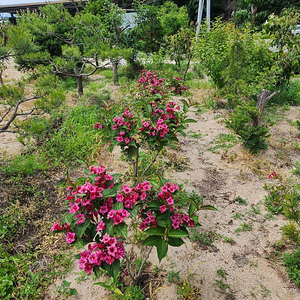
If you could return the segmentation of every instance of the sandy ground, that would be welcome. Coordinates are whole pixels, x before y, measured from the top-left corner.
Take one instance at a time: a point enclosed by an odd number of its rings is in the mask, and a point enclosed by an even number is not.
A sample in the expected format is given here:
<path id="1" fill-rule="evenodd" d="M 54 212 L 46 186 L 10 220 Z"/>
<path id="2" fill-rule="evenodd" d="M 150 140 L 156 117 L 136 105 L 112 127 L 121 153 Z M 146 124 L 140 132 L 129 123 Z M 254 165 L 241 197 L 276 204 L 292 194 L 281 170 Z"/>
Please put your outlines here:
<path id="1" fill-rule="evenodd" d="M 269 149 L 261 152 L 260 156 L 251 156 L 238 144 L 229 149 L 227 153 L 221 149 L 218 154 L 207 150 L 220 133 L 229 134 L 222 121 L 222 116 L 226 115 L 226 111 L 219 110 L 215 112 L 209 111 L 199 114 L 193 112 L 189 115 L 198 122 L 190 125 L 187 132 L 202 133 L 201 138 L 193 138 L 189 136 L 180 139 L 181 150 L 175 153 L 178 157 L 189 162 L 187 170 L 180 172 L 169 171 L 168 178 L 180 183 L 185 183 L 185 187 L 189 190 L 204 195 L 204 202 L 215 206 L 219 211 L 201 211 L 198 216 L 202 227 L 198 228 L 202 232 L 213 232 L 220 235 L 214 242 L 214 247 L 203 246 L 200 242 L 188 242 L 179 248 L 170 247 L 168 258 L 159 263 L 154 250 L 150 257 L 151 265 L 166 270 L 165 274 L 170 271 L 178 272 L 182 281 L 187 281 L 196 287 L 201 291 L 201 296 L 192 299 L 212 300 L 217 299 L 274 299 L 295 300 L 300 299 L 299 289 L 290 282 L 279 256 L 274 256 L 274 246 L 281 238 L 280 227 L 286 222 L 282 216 L 276 216 L 274 220 L 267 220 L 264 216 L 266 212 L 263 203 L 266 192 L 263 187 L 265 183 L 270 184 L 275 183 L 277 179 L 269 179 L 268 175 L 273 171 L 284 177 L 299 179 L 292 176 L 290 171 L 293 162 L 299 159 L 299 149 L 295 150 L 289 146 L 292 142 L 300 141 L 299 132 L 289 124 L 288 119 L 300 119 L 299 107 L 291 107 L 284 116 L 271 130 L 272 134 Z M 111 299 L 108 293 L 101 288 L 93 285 L 91 279 L 78 284 L 79 271 L 75 262 L 71 273 L 65 277 L 80 294 L 73 299 Z M 168 283 L 166 275 L 163 288 L 156 293 L 157 299 L 162 300 L 180 299 L 177 293 L 177 285 Z M 225 293 L 214 283 L 221 278 L 216 274 L 219 269 L 225 270 L 227 279 L 222 281 L 229 285 L 232 295 L 227 288 Z M 250 224 L 253 230 L 239 233 L 234 231 L 244 223 Z M 246 207 L 233 201 L 239 196 L 247 201 Z M 278 151 L 287 151 L 288 155 L 283 159 L 278 159 Z M 242 219 L 234 220 L 233 215 L 237 213 L 243 214 Z M 286 138 L 286 148 L 281 148 L 280 139 Z M 255 214 L 252 209 L 253 205 L 260 209 L 261 214 Z M 233 239 L 233 243 L 224 243 L 224 236 Z M 62 284 L 60 279 L 55 285 Z M 287 248 L 292 247 L 286 243 Z"/>
<path id="2" fill-rule="evenodd" d="M 219 237 L 213 242 L 213 247 L 202 245 L 199 241 L 189 242 L 179 248 L 170 247 L 167 257 L 159 264 L 154 250 L 149 259 L 151 264 L 165 270 L 164 274 L 172 270 L 178 272 L 181 280 L 189 282 L 201 291 L 201 296 L 190 299 L 216 300 L 241 299 L 270 299 L 295 300 L 300 299 L 300 291 L 289 280 L 279 256 L 274 256 L 274 246 L 282 237 L 279 229 L 285 222 L 282 216 L 276 216 L 274 220 L 267 220 L 264 216 L 266 212 L 263 205 L 265 193 L 264 183 L 275 183 L 278 179 L 268 179 L 268 175 L 274 171 L 285 178 L 299 179 L 291 174 L 291 168 L 295 160 L 300 160 L 300 151 L 291 145 L 296 142 L 300 142 L 299 131 L 289 123 L 288 119 L 295 120 L 300 119 L 299 107 L 291 107 L 277 123 L 271 129 L 271 136 L 269 149 L 261 152 L 259 156 L 252 156 L 243 150 L 240 142 L 226 151 L 222 149 L 215 153 L 207 150 L 214 145 L 215 139 L 222 133 L 226 134 L 230 133 L 222 121 L 227 112 L 223 110 L 199 112 L 191 112 L 189 116 L 198 122 L 189 125 L 187 138 L 180 138 L 180 151 L 171 150 L 180 161 L 187 161 L 188 165 L 181 172 L 177 172 L 173 169 L 169 169 L 167 177 L 178 183 L 184 183 L 186 189 L 203 195 L 205 204 L 214 205 L 219 211 L 202 211 L 198 213 L 200 222 L 203 226 L 197 229 L 201 232 L 214 233 Z M 80 272 L 75 261 L 71 272 L 62 279 L 58 279 L 49 289 L 48 299 L 63 299 L 55 291 L 55 286 L 60 286 L 63 279 L 71 282 L 71 287 L 78 291 L 78 295 L 69 298 L 83 300 L 110 299 L 110 294 L 101 287 L 93 284 L 93 279 L 85 276 Z M 156 299 L 163 300 L 180 299 L 176 291 L 177 285 L 168 283 L 167 276 L 163 277 L 163 288 L 155 293 Z M 17 153 L 21 149 L 14 135 L 0 134 L 0 149 L 8 154 Z M 225 293 L 214 283 L 222 278 L 216 274 L 219 269 L 225 270 L 227 279 L 222 281 L 229 286 L 232 293 L 227 288 Z M 252 226 L 252 230 L 238 233 L 234 231 L 244 222 Z M 241 205 L 233 201 L 239 196 L 246 200 L 248 205 Z M 255 214 L 252 209 L 253 205 L 259 208 L 261 214 Z M 243 218 L 237 220 L 232 217 L 239 212 Z M 233 243 L 224 242 L 224 237 L 233 238 Z M 192 133 L 201 133 L 201 137 L 192 137 Z M 287 249 L 291 250 L 291 245 L 285 242 Z M 15 72 L 9 69 L 5 72 Z M 105 165 L 105 161 L 98 162 Z"/>

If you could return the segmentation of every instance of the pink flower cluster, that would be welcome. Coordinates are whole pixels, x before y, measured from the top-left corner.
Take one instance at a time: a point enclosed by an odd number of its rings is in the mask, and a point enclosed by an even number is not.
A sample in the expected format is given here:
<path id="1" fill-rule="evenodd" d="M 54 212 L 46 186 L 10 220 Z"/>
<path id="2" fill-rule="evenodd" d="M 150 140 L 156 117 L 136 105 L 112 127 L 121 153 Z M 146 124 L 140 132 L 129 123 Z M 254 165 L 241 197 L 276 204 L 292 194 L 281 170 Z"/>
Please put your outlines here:
<path id="1" fill-rule="evenodd" d="M 180 94 L 181 96 L 182 92 L 182 91 L 186 91 L 186 86 L 183 86 L 178 82 L 182 80 L 181 79 L 180 77 L 175 77 L 174 79 L 173 77 L 170 83 L 171 87 L 170 85 L 170 90 L 176 93 L 176 94 Z"/>
<path id="2" fill-rule="evenodd" d="M 172 196 L 179 188 L 178 186 L 169 182 L 167 184 L 161 187 L 161 192 L 157 194 L 158 198 L 159 198 L 163 200 L 164 204 L 160 207 L 160 211 L 163 213 L 166 209 L 167 206 L 171 211 L 174 211 L 173 204 L 174 206 L 174 199 Z"/>
<path id="3" fill-rule="evenodd" d="M 166 94 L 165 93 L 165 89 L 163 86 L 164 80 L 163 78 L 159 78 L 155 71 L 142 70 L 140 77 L 138 80 L 139 84 L 136 86 L 143 92 L 148 91 L 150 95 L 156 94 L 158 93 L 162 95 Z"/>
<path id="4" fill-rule="evenodd" d="M 154 120 L 154 124 L 150 121 L 143 120 L 142 123 L 143 126 L 139 129 L 141 132 L 149 136 L 158 137 L 158 140 L 162 139 L 170 131 L 169 124 L 177 124 L 178 122 L 176 115 L 176 111 L 180 110 L 179 104 L 178 106 L 176 102 L 169 102 L 166 106 L 162 105 L 163 104 L 159 105 L 153 101 L 149 104 L 152 106 L 152 116 Z"/>
<path id="5" fill-rule="evenodd" d="M 94 185 L 87 181 L 84 185 L 77 187 L 76 191 L 74 191 L 73 187 L 69 187 L 70 193 L 66 198 L 69 202 L 70 207 L 69 211 L 74 214 L 78 213 L 75 218 L 79 221 L 77 221 L 77 225 L 85 222 L 85 217 L 84 212 L 93 212 L 94 208 L 93 202 L 98 199 L 104 196 L 100 193 L 105 189 L 114 187 L 113 176 L 106 174 L 105 166 L 101 166 L 98 168 L 92 166 L 89 174 L 96 174 Z"/>
<path id="6" fill-rule="evenodd" d="M 116 197 L 116 201 L 119 202 L 123 203 L 124 207 L 131 210 L 138 200 L 144 200 L 148 197 L 146 192 L 150 190 L 151 186 L 149 181 L 144 181 L 146 182 L 140 183 L 135 187 L 131 188 L 125 185 L 122 186 L 122 191 L 118 191 L 118 193 Z"/>
<path id="7" fill-rule="evenodd" d="M 72 232 L 70 227 L 70 223 L 66 223 L 61 226 L 58 223 L 58 221 L 56 221 L 50 230 L 53 231 L 65 231 L 67 232 L 66 236 L 66 240 L 68 244 L 72 243 L 75 239 L 75 233 Z"/>
<path id="8" fill-rule="evenodd" d="M 156 227 L 158 223 L 158 222 L 155 217 L 152 213 L 153 212 L 149 211 L 146 213 L 146 217 L 144 218 L 143 222 L 140 223 L 139 228 L 142 230 L 144 230 L 150 227 Z"/>
<path id="9" fill-rule="evenodd" d="M 87 274 L 90 275 L 94 266 L 100 266 L 102 262 L 104 262 L 110 265 L 116 260 L 114 259 L 120 260 L 124 255 L 125 251 L 123 245 L 123 241 L 119 241 L 114 237 L 110 237 L 107 233 L 102 237 L 101 243 L 88 244 L 88 249 L 80 254 L 80 258 L 78 263 L 80 269 L 84 269 Z"/>
<path id="10" fill-rule="evenodd" d="M 191 228 L 194 227 L 194 221 L 187 215 L 183 214 L 179 214 L 175 212 L 173 216 L 170 217 L 170 218 L 172 221 L 172 227 L 175 229 L 179 229 L 180 227 L 178 226 L 182 225 L 185 225 L 191 227 Z"/>
<path id="11" fill-rule="evenodd" d="M 123 113 L 121 117 L 117 117 L 113 118 L 114 125 L 113 123 L 112 130 L 117 131 L 117 135 L 116 139 L 117 141 L 125 146 L 129 144 L 132 141 L 136 142 L 135 141 L 135 140 L 131 135 L 133 131 L 136 126 L 136 120 L 133 119 L 133 115 L 127 108 L 124 113 Z"/>

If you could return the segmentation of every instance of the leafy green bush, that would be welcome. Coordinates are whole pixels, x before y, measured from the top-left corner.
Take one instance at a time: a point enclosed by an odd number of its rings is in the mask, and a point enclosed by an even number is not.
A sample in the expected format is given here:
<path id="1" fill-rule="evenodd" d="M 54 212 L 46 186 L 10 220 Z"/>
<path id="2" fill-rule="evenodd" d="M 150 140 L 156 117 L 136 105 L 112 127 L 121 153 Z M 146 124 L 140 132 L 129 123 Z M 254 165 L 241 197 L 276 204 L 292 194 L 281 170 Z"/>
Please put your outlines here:
<path id="1" fill-rule="evenodd" d="M 284 260 L 284 264 L 286 267 L 286 269 L 290 278 L 294 281 L 297 286 L 300 286 L 300 247 L 299 249 L 291 254 L 289 253 L 284 254 L 283 258 Z"/>
<path id="2" fill-rule="evenodd" d="M 285 84 L 281 86 L 278 88 L 280 92 L 276 97 L 271 98 L 267 105 L 269 106 L 273 106 L 274 104 L 283 105 L 287 104 L 290 105 L 300 106 L 300 80 L 295 80 L 297 81 L 290 81 L 289 84 Z"/>
<path id="3" fill-rule="evenodd" d="M 229 118 L 225 120 L 226 126 L 234 131 L 238 135 L 242 138 L 244 146 L 247 149 L 252 153 L 258 153 L 260 149 L 266 149 L 268 146 L 266 140 L 269 136 L 269 129 L 263 126 L 259 126 L 255 127 L 252 125 L 253 121 L 257 119 L 259 112 L 256 107 L 249 104 L 243 103 L 245 104 L 238 105 L 234 111 L 229 117 Z"/>
<path id="4" fill-rule="evenodd" d="M 273 53 L 269 51 L 269 47 L 263 36 L 257 33 L 254 34 L 249 27 L 241 28 L 237 28 L 232 22 L 225 22 L 218 20 L 212 24 L 210 31 L 204 26 L 200 33 L 201 38 L 198 39 L 196 46 L 196 53 L 200 58 L 200 63 L 207 75 L 211 77 L 213 81 L 223 94 L 230 94 L 232 99 L 234 95 L 249 97 L 259 94 L 261 90 L 275 83 L 276 68 Z"/>
<path id="5" fill-rule="evenodd" d="M 55 165 L 60 163 L 71 164 L 79 159 L 84 160 L 95 152 L 98 139 L 94 131 L 94 125 L 97 120 L 98 108 L 95 106 L 86 106 L 83 104 L 73 108 L 65 112 L 62 117 L 62 122 L 57 129 L 56 132 L 51 133 L 50 137 L 44 146 L 45 152 L 50 162 Z"/>

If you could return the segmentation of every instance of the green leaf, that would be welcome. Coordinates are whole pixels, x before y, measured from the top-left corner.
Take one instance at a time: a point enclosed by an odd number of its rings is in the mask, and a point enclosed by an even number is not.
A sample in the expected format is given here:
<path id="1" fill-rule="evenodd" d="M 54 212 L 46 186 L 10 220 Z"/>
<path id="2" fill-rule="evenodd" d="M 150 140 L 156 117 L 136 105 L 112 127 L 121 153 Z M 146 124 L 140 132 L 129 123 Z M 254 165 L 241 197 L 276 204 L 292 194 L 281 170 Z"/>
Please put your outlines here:
<path id="1" fill-rule="evenodd" d="M 134 218 L 137 216 L 138 210 L 139 208 L 136 204 L 130 212 L 130 216 Z"/>
<path id="2" fill-rule="evenodd" d="M 161 261 L 167 254 L 168 248 L 168 244 L 165 240 L 161 239 L 160 239 L 157 244 L 156 246 L 157 250 L 158 258 L 159 258 L 159 262 L 161 262 Z"/>
<path id="3" fill-rule="evenodd" d="M 106 226 L 105 230 L 103 231 L 106 233 L 111 236 L 115 235 L 114 234 L 113 227 L 111 223 L 109 222 Z"/>
<path id="4" fill-rule="evenodd" d="M 158 226 L 163 227 L 167 227 L 167 222 L 163 220 L 159 220 L 158 222 Z"/>
<path id="5" fill-rule="evenodd" d="M 81 238 L 84 233 L 89 225 L 90 225 L 90 221 L 88 220 L 87 220 L 82 224 L 78 225 L 75 227 L 75 231 L 76 237 Z"/>
<path id="6" fill-rule="evenodd" d="M 123 203 L 121 202 L 116 202 L 113 206 L 113 210 L 119 210 L 124 208 Z"/>
<path id="7" fill-rule="evenodd" d="M 181 238 L 175 238 L 169 237 L 168 240 L 168 244 L 175 247 L 179 247 L 185 243 Z"/>
<path id="8" fill-rule="evenodd" d="M 189 213 L 188 211 L 190 217 L 193 215 L 196 210 L 196 206 L 194 204 L 190 203 L 189 209 Z"/>
<path id="9" fill-rule="evenodd" d="M 113 287 L 108 285 L 104 282 L 96 282 L 98 283 L 94 283 L 94 285 L 98 285 L 107 289 L 111 291 L 115 290 L 114 289 Z"/>
<path id="10" fill-rule="evenodd" d="M 81 198 L 85 196 L 87 194 L 76 194 L 75 199 Z"/>
<path id="11" fill-rule="evenodd" d="M 209 205 L 203 205 L 205 206 L 201 206 L 200 210 L 213 210 L 218 211 L 218 209 L 213 206 Z"/>
<path id="12" fill-rule="evenodd" d="M 186 137 L 186 133 L 184 131 L 180 130 L 181 131 L 177 131 L 184 137 Z"/>
<path id="13" fill-rule="evenodd" d="M 199 219 L 197 215 L 194 215 L 190 218 L 195 222 L 195 226 L 200 226 L 196 224 L 198 224 L 198 219 Z"/>
<path id="14" fill-rule="evenodd" d="M 188 107 L 185 103 L 183 106 L 183 111 L 185 114 L 188 110 Z"/>
<path id="15" fill-rule="evenodd" d="M 104 198 L 107 198 L 116 196 L 117 192 L 112 189 L 104 189 L 101 193 Z"/>
<path id="16" fill-rule="evenodd" d="M 156 246 L 160 239 L 161 241 L 162 237 L 160 236 L 150 236 L 148 237 L 147 237 L 143 243 L 144 246 Z"/>
<path id="17" fill-rule="evenodd" d="M 77 248 L 81 249 L 84 248 L 84 244 L 82 240 L 80 239 L 76 239 L 74 243 L 71 244 L 73 245 Z"/>
<path id="18" fill-rule="evenodd" d="M 171 237 L 175 238 L 186 237 L 188 236 L 188 232 L 182 231 L 184 230 L 171 229 L 169 232 L 168 236 Z"/>
<path id="19" fill-rule="evenodd" d="M 110 265 L 105 262 L 102 262 L 101 264 L 101 268 L 103 268 L 105 270 L 115 279 L 118 277 L 120 269 L 120 261 L 116 259 L 115 259 L 113 263 Z"/>
<path id="20" fill-rule="evenodd" d="M 184 120 L 184 123 L 197 123 L 197 121 L 193 119 L 188 119 Z"/>
<path id="21" fill-rule="evenodd" d="M 155 201 L 153 202 L 152 202 L 148 204 L 148 208 L 159 208 L 161 205 L 159 202 Z"/>
<path id="22" fill-rule="evenodd" d="M 93 271 L 96 277 L 99 278 L 100 276 L 100 270 L 99 266 L 94 266 L 93 269 Z"/>
<path id="23" fill-rule="evenodd" d="M 122 223 L 117 226 L 113 227 L 114 232 L 120 236 L 126 239 L 125 240 L 127 239 L 127 225 L 123 223 Z"/>
<path id="24" fill-rule="evenodd" d="M 123 175 L 119 173 L 114 174 L 112 175 L 114 179 L 115 180 L 116 180 Z"/>
<path id="25" fill-rule="evenodd" d="M 144 231 L 146 233 L 150 235 L 156 235 L 163 236 L 165 232 L 165 228 L 157 226 L 157 227 L 150 228 Z"/>

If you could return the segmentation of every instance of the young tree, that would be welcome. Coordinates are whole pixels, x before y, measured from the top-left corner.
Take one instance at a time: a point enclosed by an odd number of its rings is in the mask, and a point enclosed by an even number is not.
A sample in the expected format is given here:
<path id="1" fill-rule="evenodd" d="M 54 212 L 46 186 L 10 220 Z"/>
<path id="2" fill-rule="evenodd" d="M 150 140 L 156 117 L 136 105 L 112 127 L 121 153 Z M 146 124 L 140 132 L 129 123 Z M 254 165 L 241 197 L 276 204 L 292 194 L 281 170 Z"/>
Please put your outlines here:
<path id="1" fill-rule="evenodd" d="M 137 46 L 138 50 L 148 54 L 158 52 L 163 42 L 163 38 L 165 33 L 164 29 L 158 17 L 159 6 L 140 4 L 135 7 L 137 14 L 136 22 L 137 24 L 133 30 L 133 34 L 138 38 Z"/>
<path id="2" fill-rule="evenodd" d="M 102 60 L 109 59 L 112 65 L 113 69 L 113 76 L 114 84 L 118 86 L 118 66 L 121 59 L 131 56 L 132 50 L 130 47 L 126 47 L 127 34 L 126 30 L 128 26 L 126 23 L 124 18 L 125 12 L 124 10 L 120 8 L 109 0 L 98 0 L 93 2 L 89 2 L 86 7 L 83 14 L 92 14 L 99 18 L 102 24 L 102 31 L 101 33 L 103 38 L 101 42 L 98 46 L 99 51 L 98 55 Z"/>
<path id="3" fill-rule="evenodd" d="M 45 114 L 45 113 L 49 113 L 55 108 L 62 104 L 65 99 L 65 94 L 57 85 L 59 79 L 50 74 L 50 76 L 47 71 L 39 77 L 34 89 L 28 87 L 28 81 L 24 80 L 19 81 L 14 85 L 2 85 L 0 88 L 0 103 L 1 107 L 0 112 L 0 132 L 16 132 L 16 125 L 14 121 L 21 117 L 27 117 Z M 10 129 L 12 125 L 15 125 L 13 129 Z M 26 102 L 26 107 L 23 106 Z"/>
<path id="4" fill-rule="evenodd" d="M 83 93 L 83 78 L 90 76 L 96 72 L 100 67 L 98 61 L 99 49 L 99 45 L 103 43 L 103 28 L 100 18 L 90 13 L 80 14 L 76 14 L 73 18 L 69 13 L 62 5 L 47 4 L 45 7 L 41 8 L 39 12 L 28 12 L 23 15 L 18 24 L 12 31 L 12 35 L 18 36 L 19 38 L 12 38 L 12 42 L 16 50 L 23 49 L 24 53 L 20 56 L 21 60 L 21 67 L 28 66 L 32 67 L 38 64 L 50 64 L 52 67 L 52 72 L 56 75 L 76 78 L 77 82 L 77 90 L 80 97 Z M 48 41 L 53 38 L 58 48 L 56 52 L 59 56 L 50 51 L 50 49 L 43 44 L 38 43 L 35 36 L 44 37 Z M 24 50 L 24 44 L 28 44 L 29 40 L 30 46 Z M 63 32 L 62 28 L 66 29 Z"/>
<path id="5" fill-rule="evenodd" d="M 270 40 L 274 50 L 273 54 L 276 60 L 276 64 L 278 65 L 279 69 L 277 73 L 277 80 L 276 85 L 279 86 L 284 84 L 288 84 L 290 79 L 299 68 L 300 52 L 300 36 L 292 34 L 292 28 L 299 24 L 300 20 L 300 12 L 298 11 L 284 10 L 280 16 L 270 15 L 267 21 L 263 26 L 264 31 L 268 34 Z"/>

